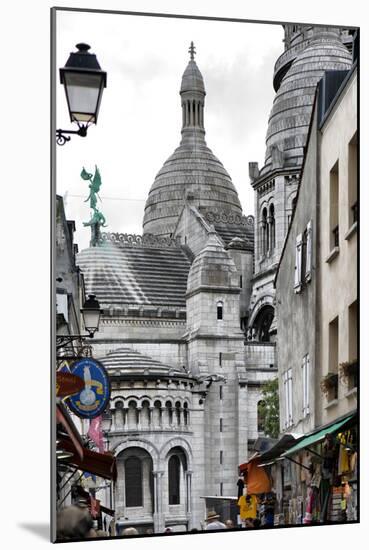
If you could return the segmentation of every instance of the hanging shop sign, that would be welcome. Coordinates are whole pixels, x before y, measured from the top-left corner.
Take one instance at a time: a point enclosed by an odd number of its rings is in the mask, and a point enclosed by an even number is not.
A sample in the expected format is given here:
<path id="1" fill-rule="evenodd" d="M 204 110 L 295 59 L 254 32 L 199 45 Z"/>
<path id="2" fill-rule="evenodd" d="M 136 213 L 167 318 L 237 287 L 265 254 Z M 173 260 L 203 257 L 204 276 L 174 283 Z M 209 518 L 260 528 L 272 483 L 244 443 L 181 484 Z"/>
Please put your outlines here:
<path id="1" fill-rule="evenodd" d="M 61 398 L 74 395 L 80 392 L 84 389 L 85 385 L 84 380 L 80 377 L 75 375 L 68 372 L 56 372 L 56 396 Z"/>
<path id="2" fill-rule="evenodd" d="M 84 358 L 77 361 L 71 366 L 70 371 L 73 375 L 80 377 L 83 381 L 83 389 L 78 393 L 68 398 L 66 402 L 71 411 L 81 418 L 86 418 L 91 419 L 101 415 L 108 405 L 110 398 L 110 384 L 107 372 L 100 362 L 91 358 Z"/>

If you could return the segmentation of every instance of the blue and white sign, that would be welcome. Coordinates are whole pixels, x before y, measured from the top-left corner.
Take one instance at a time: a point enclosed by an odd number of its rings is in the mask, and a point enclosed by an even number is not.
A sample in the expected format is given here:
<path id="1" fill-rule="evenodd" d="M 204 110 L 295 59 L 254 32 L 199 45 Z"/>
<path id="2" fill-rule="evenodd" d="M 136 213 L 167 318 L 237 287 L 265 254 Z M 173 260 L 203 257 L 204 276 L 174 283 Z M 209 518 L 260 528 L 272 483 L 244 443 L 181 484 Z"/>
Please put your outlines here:
<path id="1" fill-rule="evenodd" d="M 68 398 L 66 402 L 71 411 L 81 418 L 87 418 L 91 419 L 101 415 L 108 405 L 110 398 L 110 384 L 107 372 L 101 363 L 91 358 L 84 358 L 77 361 L 71 366 L 70 371 L 74 375 L 78 376 L 84 380 L 84 388 L 78 393 Z"/>

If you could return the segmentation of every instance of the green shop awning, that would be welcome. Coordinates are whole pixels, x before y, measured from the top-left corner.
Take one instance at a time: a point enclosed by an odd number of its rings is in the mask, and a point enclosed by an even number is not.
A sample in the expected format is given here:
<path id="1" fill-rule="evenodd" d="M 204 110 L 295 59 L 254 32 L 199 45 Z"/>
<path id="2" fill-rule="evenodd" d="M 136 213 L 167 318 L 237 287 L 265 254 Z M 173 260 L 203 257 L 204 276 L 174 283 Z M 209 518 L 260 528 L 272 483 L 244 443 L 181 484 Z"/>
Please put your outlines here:
<path id="1" fill-rule="evenodd" d="M 355 414 L 352 414 L 344 419 L 321 430 L 311 435 L 307 436 L 300 441 L 292 447 L 287 451 L 280 456 L 283 457 L 288 457 L 300 450 L 301 450 L 310 446 L 318 443 L 322 441 L 327 434 L 332 434 L 336 432 L 346 424 L 353 418 L 354 418 Z"/>

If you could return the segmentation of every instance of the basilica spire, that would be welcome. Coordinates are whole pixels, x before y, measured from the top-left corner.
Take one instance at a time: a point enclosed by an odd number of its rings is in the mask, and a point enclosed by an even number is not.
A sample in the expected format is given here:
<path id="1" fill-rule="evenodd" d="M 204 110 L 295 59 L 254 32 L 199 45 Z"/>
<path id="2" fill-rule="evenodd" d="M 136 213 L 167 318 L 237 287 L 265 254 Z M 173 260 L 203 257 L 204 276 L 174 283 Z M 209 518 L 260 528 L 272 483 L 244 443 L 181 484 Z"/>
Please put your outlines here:
<path id="1" fill-rule="evenodd" d="M 202 75 L 196 63 L 195 58 L 196 50 L 192 40 L 189 49 L 190 59 L 182 78 L 180 93 L 181 97 L 182 113 L 182 131 L 183 137 L 189 132 L 194 133 L 194 131 L 198 134 L 203 136 L 205 134 L 204 123 L 204 102 L 206 93 Z"/>

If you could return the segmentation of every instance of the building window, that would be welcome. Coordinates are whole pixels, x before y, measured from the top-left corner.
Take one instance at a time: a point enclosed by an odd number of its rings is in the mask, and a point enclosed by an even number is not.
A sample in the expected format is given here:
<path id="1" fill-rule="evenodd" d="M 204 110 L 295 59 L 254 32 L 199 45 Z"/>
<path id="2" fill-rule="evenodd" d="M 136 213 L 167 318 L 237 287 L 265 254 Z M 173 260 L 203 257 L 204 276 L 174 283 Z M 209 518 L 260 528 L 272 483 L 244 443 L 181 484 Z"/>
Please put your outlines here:
<path id="1" fill-rule="evenodd" d="M 221 466 L 223 463 L 223 452 L 221 449 L 220 454 L 219 460 Z"/>
<path id="2" fill-rule="evenodd" d="M 242 288 L 243 280 L 242 275 L 240 275 L 239 281 L 239 285 L 241 289 Z"/>
<path id="3" fill-rule="evenodd" d="M 329 355 L 328 360 L 329 366 L 329 370 L 328 375 L 330 378 L 331 382 L 328 389 L 327 396 L 327 400 L 330 401 L 334 400 L 338 398 L 338 368 L 339 346 L 339 319 L 337 316 L 329 325 L 329 347 L 328 351 Z"/>
<path id="4" fill-rule="evenodd" d="M 143 506 L 142 476 L 142 463 L 140 459 L 136 457 L 130 457 L 125 460 L 124 471 L 125 469 L 125 495 L 126 507 L 139 507 Z"/>
<path id="5" fill-rule="evenodd" d="M 288 369 L 283 375 L 284 392 L 285 404 L 285 428 L 289 427 L 293 424 L 292 409 L 292 369 Z"/>
<path id="6" fill-rule="evenodd" d="M 217 305 L 217 320 L 222 320 L 223 318 L 223 304 L 222 302 L 218 302 Z"/>
<path id="7" fill-rule="evenodd" d="M 224 419 L 220 418 L 220 432 L 224 431 L 223 430 L 223 420 Z"/>
<path id="8" fill-rule="evenodd" d="M 188 414 L 189 416 L 188 409 L 188 404 L 186 403 L 184 403 L 183 413 L 184 417 L 184 424 L 187 425 L 188 425 L 188 419 L 189 421 Z"/>
<path id="9" fill-rule="evenodd" d="M 339 247 L 339 165 L 338 160 L 333 167 L 330 172 L 330 189 L 329 212 L 330 234 L 330 250 L 332 250 L 336 247 Z"/>
<path id="10" fill-rule="evenodd" d="M 357 164 L 357 134 L 356 132 L 349 144 L 348 159 L 348 187 L 349 225 L 349 229 L 357 220 L 357 173 L 358 169 Z"/>
<path id="11" fill-rule="evenodd" d="M 223 482 L 221 482 L 220 485 L 220 496 L 223 496 Z"/>
<path id="12" fill-rule="evenodd" d="M 275 247 L 275 217 L 274 206 L 275 205 L 271 204 L 269 210 L 268 228 L 269 230 L 269 253 L 272 254 Z"/>
<path id="13" fill-rule="evenodd" d="M 169 505 L 175 505 L 180 504 L 180 460 L 178 456 L 174 455 L 170 457 L 168 464 L 168 469 L 169 491 Z"/>
<path id="14" fill-rule="evenodd" d="M 347 381 L 348 391 L 356 387 L 357 387 L 357 376 L 358 372 L 357 355 L 357 341 L 358 337 L 357 328 L 358 315 L 357 308 L 357 300 L 349 306 L 348 311 L 348 322 L 349 344 L 349 361 L 347 373 Z"/>
<path id="15" fill-rule="evenodd" d="M 219 397 L 221 401 L 223 398 L 223 387 L 221 384 L 219 387 Z"/>
<path id="16" fill-rule="evenodd" d="M 349 307 L 349 317 L 348 321 L 349 321 L 348 327 L 349 331 L 349 361 L 351 362 L 357 360 L 357 336 L 358 338 L 357 327 L 358 314 L 357 307 L 357 301 L 354 301 Z"/>
<path id="17" fill-rule="evenodd" d="M 302 366 L 302 379 L 303 385 L 302 383 L 303 393 L 303 407 L 302 411 L 303 413 L 303 417 L 306 417 L 310 412 L 310 402 L 309 404 L 310 398 L 310 361 L 309 354 L 307 354 L 303 357 Z"/>
<path id="18" fill-rule="evenodd" d="M 222 352 L 220 352 L 219 355 L 219 365 L 221 368 L 222 364 Z"/>
<path id="19" fill-rule="evenodd" d="M 267 217 L 267 209 L 263 208 L 261 217 L 260 236 L 260 256 L 265 258 L 268 247 L 268 243 L 267 240 L 268 236 Z"/>

